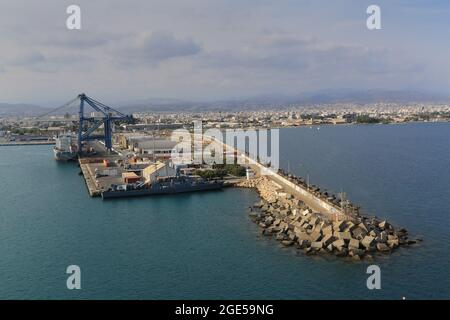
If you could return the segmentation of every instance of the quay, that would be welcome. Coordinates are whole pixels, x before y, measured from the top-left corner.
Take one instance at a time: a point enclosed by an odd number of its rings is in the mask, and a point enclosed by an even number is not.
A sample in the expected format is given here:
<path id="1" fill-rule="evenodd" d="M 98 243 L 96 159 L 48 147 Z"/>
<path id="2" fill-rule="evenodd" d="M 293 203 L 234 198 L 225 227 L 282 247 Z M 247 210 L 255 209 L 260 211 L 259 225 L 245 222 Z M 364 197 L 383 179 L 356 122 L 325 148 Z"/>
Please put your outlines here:
<path id="1" fill-rule="evenodd" d="M 89 145 L 95 152 L 90 155 L 78 156 L 78 162 L 81 173 L 84 178 L 90 197 L 101 197 L 101 192 L 106 190 L 113 184 L 123 184 L 122 173 L 127 172 L 122 168 L 114 165 L 117 160 L 122 158 L 115 151 L 108 152 L 104 145 L 97 141 L 90 141 Z M 99 173 L 105 173 L 105 168 L 108 174 L 99 174 L 102 176 L 95 176 Z M 107 167 L 105 167 L 105 163 L 108 163 Z"/>
<path id="2" fill-rule="evenodd" d="M 55 141 L 39 141 L 37 142 L 0 142 L 0 146 L 24 146 L 41 145 L 55 145 Z"/>
<path id="3" fill-rule="evenodd" d="M 100 196 L 101 192 L 101 190 L 97 185 L 95 181 L 95 175 L 93 175 L 91 170 L 87 163 L 82 163 L 81 159 L 79 159 L 78 161 L 83 176 L 85 180 L 86 185 L 88 189 L 89 195 L 92 197 L 96 197 Z"/>
<path id="4" fill-rule="evenodd" d="M 178 170 L 190 169 L 186 167 L 180 168 L 174 165 L 164 161 L 152 161 L 148 158 L 143 158 L 135 156 L 129 157 L 125 156 L 117 150 L 107 151 L 103 144 L 96 141 L 89 141 L 89 147 L 90 153 L 79 156 L 78 161 L 80 169 L 80 175 L 83 175 L 90 197 L 114 198 L 160 194 L 168 194 L 199 191 L 216 190 L 226 187 L 230 187 L 242 182 L 244 178 L 240 177 L 230 176 L 225 177 L 219 181 L 206 181 L 202 180 L 190 182 L 198 178 L 187 176 L 177 175 Z M 152 184 L 153 188 L 139 188 L 147 181 L 155 181 Z M 175 180 L 176 176 L 176 184 L 170 184 L 165 178 Z"/>

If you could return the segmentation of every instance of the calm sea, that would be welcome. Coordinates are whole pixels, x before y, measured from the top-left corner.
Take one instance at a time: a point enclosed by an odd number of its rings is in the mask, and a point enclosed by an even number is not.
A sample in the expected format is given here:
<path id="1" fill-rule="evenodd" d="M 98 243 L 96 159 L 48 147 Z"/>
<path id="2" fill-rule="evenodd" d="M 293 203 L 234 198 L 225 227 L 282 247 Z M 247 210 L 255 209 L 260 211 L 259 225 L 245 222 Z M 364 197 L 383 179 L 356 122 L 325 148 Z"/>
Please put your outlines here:
<path id="1" fill-rule="evenodd" d="M 351 200 L 363 206 L 365 212 L 386 218 L 395 224 L 407 228 L 412 234 L 424 237 L 424 242 L 415 247 L 398 250 L 391 256 L 379 258 L 374 262 L 381 267 L 381 290 L 367 290 L 366 283 L 368 262 L 354 263 L 332 258 L 306 257 L 291 248 L 283 248 L 277 241 L 260 236 L 256 225 L 249 220 L 246 209 L 259 199 L 253 191 L 232 189 L 215 192 L 110 201 L 89 198 L 77 165 L 56 163 L 52 158 L 51 146 L 0 147 L 0 299 L 62 299 L 223 299 L 385 299 L 450 298 L 450 177 L 450 124 L 409 124 L 403 125 L 329 126 L 281 130 L 282 167 L 299 174 L 309 174 L 311 182 L 335 192 L 345 191 Z M 73 264 L 81 267 L 81 290 L 67 290 L 65 267 Z"/>

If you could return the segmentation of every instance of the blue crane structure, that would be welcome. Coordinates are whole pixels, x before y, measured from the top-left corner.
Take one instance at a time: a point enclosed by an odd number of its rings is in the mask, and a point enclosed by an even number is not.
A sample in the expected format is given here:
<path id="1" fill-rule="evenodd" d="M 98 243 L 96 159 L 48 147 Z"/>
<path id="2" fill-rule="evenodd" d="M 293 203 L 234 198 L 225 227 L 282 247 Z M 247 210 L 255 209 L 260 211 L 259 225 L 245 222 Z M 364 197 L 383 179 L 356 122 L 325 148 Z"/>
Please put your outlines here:
<path id="1" fill-rule="evenodd" d="M 80 99 L 79 112 L 78 146 L 78 152 L 82 153 L 83 141 L 103 140 L 108 151 L 111 151 L 112 147 L 112 133 L 113 123 L 117 121 L 124 122 L 132 122 L 134 118 L 130 115 L 126 115 L 117 110 L 110 107 L 82 93 L 76 99 Z M 85 115 L 85 110 L 86 104 L 102 115 L 99 117 Z M 95 133 L 103 124 L 103 134 L 96 134 Z"/>
<path id="2" fill-rule="evenodd" d="M 131 115 L 126 115 L 117 110 L 102 103 L 82 93 L 70 101 L 61 106 L 44 113 L 36 118 L 38 120 L 53 113 L 73 106 L 73 104 L 79 100 L 79 120 L 77 136 L 78 140 L 78 152 L 81 153 L 84 141 L 103 140 L 108 151 L 111 151 L 112 147 L 112 131 L 114 122 L 124 122 L 129 123 L 135 121 Z M 86 106 L 89 106 L 101 115 L 99 116 L 85 116 Z M 103 133 L 101 134 L 95 133 L 103 124 Z M 54 121 L 54 119 L 50 119 L 50 121 Z"/>

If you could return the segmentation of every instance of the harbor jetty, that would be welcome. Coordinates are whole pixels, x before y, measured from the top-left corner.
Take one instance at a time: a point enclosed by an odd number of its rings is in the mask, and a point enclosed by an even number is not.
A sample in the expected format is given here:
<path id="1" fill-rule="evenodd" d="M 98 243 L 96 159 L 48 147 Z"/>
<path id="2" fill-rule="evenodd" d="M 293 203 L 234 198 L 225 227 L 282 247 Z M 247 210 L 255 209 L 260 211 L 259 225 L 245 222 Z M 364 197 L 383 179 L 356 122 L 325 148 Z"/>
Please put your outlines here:
<path id="1" fill-rule="evenodd" d="M 406 246 L 414 244 L 422 239 L 415 240 L 409 239 L 407 230 L 402 228 L 398 229 L 385 220 L 362 216 L 358 213 L 353 215 L 336 215 L 332 216 L 315 211 L 304 202 L 285 190 L 272 176 L 261 176 L 240 182 L 235 186 L 246 188 L 253 188 L 257 190 L 261 198 L 261 202 L 255 204 L 250 210 L 249 214 L 251 219 L 258 224 L 263 235 L 273 236 L 285 246 L 295 246 L 309 255 L 316 254 L 333 254 L 340 257 L 348 257 L 354 260 L 373 259 L 374 255 L 380 253 L 389 253 L 401 246 Z"/>
<path id="2" fill-rule="evenodd" d="M 377 254 L 390 253 L 401 246 L 409 246 L 417 243 L 421 238 L 414 240 L 410 238 L 407 230 L 403 228 L 397 228 L 387 221 L 373 217 L 364 216 L 360 214 L 360 208 L 349 201 L 323 191 L 319 187 L 311 185 L 302 178 L 286 173 L 282 169 L 276 170 L 264 165 L 247 154 L 218 141 L 225 149 L 234 153 L 242 164 L 254 172 L 255 176 L 244 181 L 237 183 L 235 187 L 251 188 L 256 189 L 262 200 L 250 208 L 249 214 L 252 220 L 260 226 L 262 235 L 273 236 L 285 246 L 295 246 L 309 255 L 326 253 L 358 260 L 366 259 L 371 260 Z"/>

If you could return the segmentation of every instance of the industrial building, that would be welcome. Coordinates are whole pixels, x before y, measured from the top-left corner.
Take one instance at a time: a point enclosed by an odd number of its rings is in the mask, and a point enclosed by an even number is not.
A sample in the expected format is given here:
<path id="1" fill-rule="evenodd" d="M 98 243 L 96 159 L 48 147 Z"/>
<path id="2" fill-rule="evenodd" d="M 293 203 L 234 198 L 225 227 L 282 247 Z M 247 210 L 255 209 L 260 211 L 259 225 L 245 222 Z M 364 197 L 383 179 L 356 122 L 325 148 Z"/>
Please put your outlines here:
<path id="1" fill-rule="evenodd" d="M 172 165 L 167 164 L 169 163 L 157 162 L 153 163 L 155 164 L 150 164 L 149 166 L 144 169 L 142 174 L 145 181 L 146 182 L 151 182 L 155 181 L 158 177 L 175 176 L 176 174 L 176 168 Z"/>

